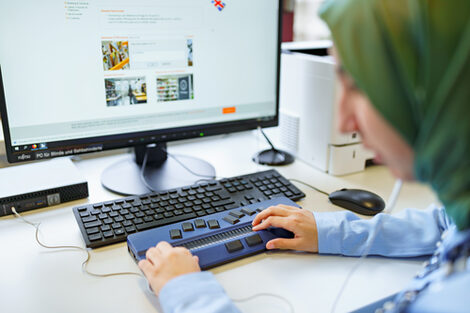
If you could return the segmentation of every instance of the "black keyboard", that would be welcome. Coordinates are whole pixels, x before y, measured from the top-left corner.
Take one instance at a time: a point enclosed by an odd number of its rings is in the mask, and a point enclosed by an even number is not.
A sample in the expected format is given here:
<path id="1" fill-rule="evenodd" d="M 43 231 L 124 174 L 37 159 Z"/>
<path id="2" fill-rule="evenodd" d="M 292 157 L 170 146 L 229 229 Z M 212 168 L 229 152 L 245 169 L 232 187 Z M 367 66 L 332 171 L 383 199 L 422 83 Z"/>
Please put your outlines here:
<path id="1" fill-rule="evenodd" d="M 85 205 L 73 208 L 74 214 L 87 247 L 95 248 L 125 241 L 128 235 L 137 232 L 198 217 L 204 216 L 282 196 L 288 197 L 295 202 L 306 195 L 275 170 L 269 170 L 251 174 L 211 181 L 207 181 L 194 185 L 136 196 L 132 196 L 111 201 Z"/>

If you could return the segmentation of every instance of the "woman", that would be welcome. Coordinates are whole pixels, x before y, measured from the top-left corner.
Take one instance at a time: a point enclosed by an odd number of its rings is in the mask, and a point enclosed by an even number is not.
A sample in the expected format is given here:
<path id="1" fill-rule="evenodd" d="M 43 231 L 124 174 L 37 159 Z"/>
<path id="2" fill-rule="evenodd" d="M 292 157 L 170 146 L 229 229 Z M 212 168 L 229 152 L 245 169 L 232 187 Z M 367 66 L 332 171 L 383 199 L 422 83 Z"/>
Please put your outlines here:
<path id="1" fill-rule="evenodd" d="M 341 86 L 340 129 L 345 132 L 359 131 L 365 144 L 376 153 L 378 159 L 388 166 L 396 177 L 408 180 L 416 179 L 430 184 L 446 207 L 422 211 L 406 210 L 394 216 L 379 214 L 371 220 L 362 220 L 348 212 L 315 213 L 284 206 L 272 207 L 259 214 L 253 223 L 255 231 L 271 226 L 282 227 L 295 233 L 294 239 L 276 239 L 267 243 L 267 249 L 287 249 L 358 256 L 366 249 L 368 240 L 380 219 L 385 220 L 371 248 L 370 254 L 389 256 L 403 256 L 434 255 L 408 288 L 394 297 L 384 310 L 394 312 L 468 312 L 468 304 L 465 298 L 470 286 L 470 132 L 470 124 L 467 117 L 470 109 L 470 2 L 453 0 L 330 0 L 324 4 L 320 13 L 331 29 L 336 49 Z M 146 259 L 139 264 L 160 300 L 165 312 L 239 312 L 210 273 L 201 273 L 196 258 L 183 248 L 173 248 L 167 243 L 160 243 L 157 247 L 148 250 Z M 373 312 L 382 305 L 376 304 L 364 310 Z"/>

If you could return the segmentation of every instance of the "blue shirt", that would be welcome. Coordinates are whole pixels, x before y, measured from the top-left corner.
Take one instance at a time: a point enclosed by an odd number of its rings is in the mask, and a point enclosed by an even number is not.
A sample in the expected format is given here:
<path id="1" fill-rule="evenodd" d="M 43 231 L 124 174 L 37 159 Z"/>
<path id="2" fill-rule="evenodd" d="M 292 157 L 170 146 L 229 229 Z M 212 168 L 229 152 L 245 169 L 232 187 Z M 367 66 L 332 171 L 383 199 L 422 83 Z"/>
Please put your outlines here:
<path id="1" fill-rule="evenodd" d="M 467 262 L 470 249 L 470 231 L 458 233 L 442 208 L 434 207 L 427 210 L 405 210 L 395 215 L 379 214 L 369 220 L 365 220 L 350 212 L 336 212 L 314 213 L 318 231 L 318 246 L 320 254 L 340 254 L 350 256 L 360 256 L 368 246 L 381 219 L 382 224 L 371 246 L 369 254 L 390 257 L 407 257 L 433 255 L 407 289 L 400 293 L 392 303 L 388 303 L 382 312 L 470 312 L 470 306 L 465 301 L 470 285 L 470 262 Z M 203 312 L 208 313 L 230 313 L 239 311 L 210 272 L 201 272 L 180 276 L 167 283 L 160 292 L 160 303 L 165 313 Z M 461 251 L 457 253 L 455 247 L 460 247 Z M 445 237 L 441 244 L 441 237 Z"/>

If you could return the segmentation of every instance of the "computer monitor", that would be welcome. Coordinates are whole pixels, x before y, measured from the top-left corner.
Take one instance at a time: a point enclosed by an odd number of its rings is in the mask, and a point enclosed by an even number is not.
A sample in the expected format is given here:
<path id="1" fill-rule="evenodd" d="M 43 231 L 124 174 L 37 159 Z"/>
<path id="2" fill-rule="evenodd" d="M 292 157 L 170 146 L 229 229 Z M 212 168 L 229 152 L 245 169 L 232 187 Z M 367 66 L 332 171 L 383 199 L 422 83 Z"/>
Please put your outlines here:
<path id="1" fill-rule="evenodd" d="M 187 175 L 199 174 L 182 180 L 213 176 L 212 166 L 196 160 L 194 165 L 189 158 L 176 162 L 167 157 L 165 142 L 273 126 L 278 124 L 278 103 L 280 48 L 280 1 L 264 0 L 92 0 L 82 1 L 52 0 L 46 1 L 25 0 L 21 1 L 1 1 L 0 6 L 0 108 L 4 131 L 8 162 L 17 162 L 52 158 L 126 147 L 136 147 L 136 162 L 125 162 L 104 172 L 102 180 L 105 187 L 123 194 L 143 193 L 149 189 L 142 185 L 139 174 L 143 160 L 147 161 L 144 175 L 155 189 L 164 189 L 187 181 L 170 181 L 169 177 L 182 177 L 171 172 L 178 168 Z M 128 186 L 117 186 L 115 180 L 126 180 Z M 128 170 L 133 173 L 133 178 L 125 177 Z M 181 162 L 193 171 L 182 169 Z"/>

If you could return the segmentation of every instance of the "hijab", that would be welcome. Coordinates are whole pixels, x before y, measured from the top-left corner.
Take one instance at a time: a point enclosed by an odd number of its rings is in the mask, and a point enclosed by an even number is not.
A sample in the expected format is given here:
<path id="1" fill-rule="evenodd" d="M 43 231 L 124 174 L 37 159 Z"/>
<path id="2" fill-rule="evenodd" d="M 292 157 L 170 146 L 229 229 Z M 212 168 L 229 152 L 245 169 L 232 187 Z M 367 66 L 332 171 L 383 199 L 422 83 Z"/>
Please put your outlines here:
<path id="1" fill-rule="evenodd" d="M 466 0 L 326 0 L 320 9 L 320 15 L 330 28 L 337 52 L 344 68 L 354 80 L 356 84 L 368 97 L 373 105 L 413 148 L 415 154 L 414 167 L 415 176 L 420 181 L 430 183 L 444 205 L 448 214 L 460 230 L 470 229 L 470 1 Z"/>

